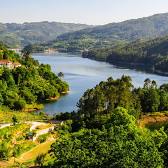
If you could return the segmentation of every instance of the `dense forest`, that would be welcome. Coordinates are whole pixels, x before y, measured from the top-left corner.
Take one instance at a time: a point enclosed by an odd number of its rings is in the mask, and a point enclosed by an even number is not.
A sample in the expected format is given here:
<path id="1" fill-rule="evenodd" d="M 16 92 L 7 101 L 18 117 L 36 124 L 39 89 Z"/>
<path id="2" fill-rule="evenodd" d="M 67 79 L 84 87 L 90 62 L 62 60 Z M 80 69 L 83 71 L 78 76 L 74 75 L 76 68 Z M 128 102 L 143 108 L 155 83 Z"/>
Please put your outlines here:
<path id="1" fill-rule="evenodd" d="M 149 41 L 139 40 L 128 44 L 124 44 L 118 45 L 114 47 L 109 48 L 95 49 L 83 52 L 83 57 L 86 57 L 98 60 L 105 61 L 106 61 L 115 65 L 138 69 L 139 68 L 152 71 L 153 72 L 162 73 L 167 75 L 168 71 L 168 36 L 165 37 L 159 38 L 157 38 Z"/>
<path id="2" fill-rule="evenodd" d="M 166 84 L 158 87 L 155 81 L 145 80 L 143 88 L 134 88 L 131 81 L 131 77 L 124 76 L 120 79 L 115 80 L 111 78 L 104 82 L 102 82 L 92 89 L 87 90 L 81 98 L 78 104 L 78 109 L 76 112 L 60 114 L 55 117 L 58 120 L 64 121 L 60 128 L 57 129 L 60 135 L 59 139 L 52 145 L 49 155 L 44 156 L 40 163 L 45 167 L 112 167 L 117 168 L 126 167 L 124 168 L 133 167 L 151 168 L 156 167 L 167 167 L 168 162 L 167 155 L 167 144 L 168 140 L 167 131 L 168 125 L 166 123 L 162 129 L 162 124 L 158 129 L 152 130 L 139 127 L 139 120 L 145 113 L 145 115 L 154 113 L 161 110 L 163 115 L 165 110 L 168 110 L 168 85 Z"/>
<path id="3" fill-rule="evenodd" d="M 63 94 L 67 92 L 69 88 L 67 83 L 62 81 L 62 80 L 51 71 L 51 67 L 48 65 L 39 64 L 37 60 L 36 62 L 28 53 L 23 53 L 23 56 L 21 57 L 17 54 L 12 51 L 8 50 L 2 43 L 0 46 L 0 54 L 1 60 L 8 60 L 8 61 L 20 63 L 21 66 L 12 69 L 5 66 L 1 66 L 0 71 L 0 105 L 8 106 L 10 108 L 16 110 L 21 110 L 25 108 L 26 104 L 28 104 L 39 103 L 51 98 L 56 98 Z"/>

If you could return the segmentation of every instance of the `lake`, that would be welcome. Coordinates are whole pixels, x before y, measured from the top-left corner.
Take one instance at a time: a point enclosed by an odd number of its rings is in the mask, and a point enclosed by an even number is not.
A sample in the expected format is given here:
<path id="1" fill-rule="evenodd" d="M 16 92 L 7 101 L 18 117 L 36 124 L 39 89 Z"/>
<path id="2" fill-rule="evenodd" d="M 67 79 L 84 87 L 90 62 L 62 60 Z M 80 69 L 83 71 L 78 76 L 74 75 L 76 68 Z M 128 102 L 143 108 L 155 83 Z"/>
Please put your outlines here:
<path id="1" fill-rule="evenodd" d="M 119 78 L 123 75 L 129 75 L 132 79 L 133 83 L 135 87 L 142 87 L 146 78 L 151 78 L 149 79 L 154 80 L 160 85 L 164 83 L 168 83 L 168 77 L 161 76 L 157 75 L 134 70 L 119 68 L 110 64 L 103 62 L 96 61 L 85 58 L 82 58 L 81 56 L 63 53 L 45 54 L 40 53 L 38 54 L 33 54 L 33 57 L 41 63 L 45 64 L 49 64 L 54 72 L 57 74 L 60 72 L 64 72 L 64 78 L 62 79 L 68 82 L 70 86 L 70 90 L 69 94 L 66 95 L 61 97 L 58 101 L 50 103 L 45 105 L 44 111 L 48 114 L 52 115 L 56 113 L 65 112 L 70 112 L 77 109 L 76 105 L 80 98 L 86 90 L 95 86 L 100 82 L 107 79 L 107 78 L 112 76 L 114 79 Z"/>

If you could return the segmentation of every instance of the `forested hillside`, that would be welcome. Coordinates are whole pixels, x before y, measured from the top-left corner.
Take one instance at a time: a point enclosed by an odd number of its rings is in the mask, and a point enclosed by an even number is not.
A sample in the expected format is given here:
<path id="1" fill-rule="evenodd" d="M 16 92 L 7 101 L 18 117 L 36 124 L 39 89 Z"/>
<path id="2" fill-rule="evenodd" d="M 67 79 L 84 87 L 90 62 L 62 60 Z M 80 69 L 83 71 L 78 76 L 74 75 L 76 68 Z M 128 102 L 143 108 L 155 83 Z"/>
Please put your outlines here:
<path id="1" fill-rule="evenodd" d="M 149 70 L 153 72 L 156 72 L 166 74 L 168 73 L 168 36 L 166 36 L 162 38 L 157 38 L 152 40 L 146 41 L 140 40 L 124 45 L 117 45 L 116 47 L 99 49 L 94 49 L 83 53 L 83 57 L 86 57 L 98 60 L 105 61 L 106 61 L 113 64 L 130 68 L 134 68 L 138 69 L 139 68 Z"/>
<path id="2" fill-rule="evenodd" d="M 8 61 L 20 63 L 20 66 L 15 68 L 10 68 L 6 66 L 6 64 L 0 68 L 0 105 L 6 106 L 14 110 L 23 110 L 26 106 L 28 104 L 30 105 L 34 103 L 40 103 L 48 99 L 53 98 L 57 98 L 64 93 L 65 93 L 69 90 L 68 83 L 64 82 L 57 76 L 51 71 L 51 67 L 48 65 L 39 64 L 38 61 L 34 60 L 31 56 L 26 53 L 24 53 L 22 57 L 14 52 L 9 50 L 2 43 L 0 46 L 0 51 L 1 61 L 6 60 L 4 61 Z"/>
<path id="3" fill-rule="evenodd" d="M 130 41 L 142 38 L 152 38 L 164 35 L 168 33 L 168 26 L 167 28 L 168 22 L 168 13 L 164 13 L 166 14 L 159 14 L 148 17 L 138 19 L 134 19 L 118 23 L 111 23 L 106 25 L 94 27 L 95 28 L 90 28 L 76 32 L 63 35 L 59 36 L 59 39 L 70 39 L 68 38 L 76 39 L 80 38 L 85 35 L 85 36 L 89 36 L 94 38 L 108 40 L 126 40 Z"/>
<path id="4" fill-rule="evenodd" d="M 103 167 L 107 168 L 126 167 L 124 168 L 133 167 L 149 168 L 158 167 L 162 168 L 167 167 L 168 162 L 167 157 L 167 144 L 168 140 L 167 135 L 167 122 L 160 122 L 158 127 L 153 130 L 139 127 L 139 120 L 143 115 L 147 116 L 152 115 L 159 115 L 163 117 L 167 115 L 168 105 L 167 107 L 168 97 L 168 85 L 166 84 L 158 87 L 155 81 L 145 80 L 143 88 L 134 89 L 130 77 L 124 76 L 120 79 L 115 80 L 111 78 L 98 84 L 95 88 L 87 90 L 81 98 L 78 104 L 78 112 L 68 113 L 56 116 L 56 119 L 64 120 L 64 124 L 58 129 L 60 136 L 52 146 L 49 157 L 47 154 L 41 163 L 47 167 L 85 167 L 83 168 L 92 167 Z M 154 113 L 158 111 L 161 113 Z M 153 128 L 156 123 L 154 123 Z"/>
<path id="5" fill-rule="evenodd" d="M 80 30 L 89 27 L 88 25 L 79 24 L 65 23 L 53 22 L 49 22 L 45 21 L 47 22 L 36 22 L 19 24 L 15 23 L 5 23 L 7 24 L 0 23 L 0 41 L 12 47 L 18 47 L 28 45 L 28 44 L 41 43 L 47 42 L 53 40 L 59 35 L 66 33 Z"/>
<path id="6" fill-rule="evenodd" d="M 138 39 L 143 39 L 148 40 L 152 38 L 156 38 L 162 36 L 164 36 L 168 34 L 168 14 L 166 13 L 164 14 L 159 14 L 148 17 L 138 19 L 134 19 L 118 23 L 111 23 L 106 25 L 93 27 L 94 28 L 89 28 L 78 31 L 72 33 L 68 33 L 58 36 L 58 38 L 54 41 L 50 43 L 50 46 L 53 46 L 57 48 L 61 48 L 68 51 L 77 51 L 84 50 L 92 48 L 96 48 L 109 46 L 116 45 L 116 43 L 125 43 L 137 40 Z"/>

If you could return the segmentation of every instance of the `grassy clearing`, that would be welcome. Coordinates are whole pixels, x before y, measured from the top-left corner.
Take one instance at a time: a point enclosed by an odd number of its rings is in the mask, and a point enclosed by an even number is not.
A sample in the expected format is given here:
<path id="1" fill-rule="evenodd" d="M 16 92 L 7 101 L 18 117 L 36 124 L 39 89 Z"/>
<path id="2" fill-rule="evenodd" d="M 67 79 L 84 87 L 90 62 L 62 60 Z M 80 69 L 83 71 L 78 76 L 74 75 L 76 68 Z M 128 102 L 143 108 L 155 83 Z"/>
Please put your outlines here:
<path id="1" fill-rule="evenodd" d="M 42 121 L 47 119 L 47 116 L 43 114 L 38 114 L 34 112 L 21 112 L 13 111 L 8 108 L 4 107 L 1 107 L 0 110 L 0 123 L 8 123 L 12 122 L 12 118 L 15 114 L 16 116 L 18 120 L 19 121 L 23 121 L 21 122 L 28 121 Z"/>
<path id="2" fill-rule="evenodd" d="M 52 124 L 43 124 L 38 126 L 37 126 L 35 130 L 41 130 L 49 128 L 53 126 Z"/>
<path id="3" fill-rule="evenodd" d="M 43 104 L 39 104 L 36 103 L 32 104 L 27 104 L 24 110 L 22 111 L 25 112 L 32 112 L 38 110 L 40 110 L 44 108 L 44 105 Z"/>
<path id="4" fill-rule="evenodd" d="M 157 129 L 158 129 L 168 124 L 168 112 L 156 112 L 151 114 L 145 115 L 139 120 L 139 126 L 142 128 L 146 127 L 147 128 L 152 129 L 150 130 Z"/>

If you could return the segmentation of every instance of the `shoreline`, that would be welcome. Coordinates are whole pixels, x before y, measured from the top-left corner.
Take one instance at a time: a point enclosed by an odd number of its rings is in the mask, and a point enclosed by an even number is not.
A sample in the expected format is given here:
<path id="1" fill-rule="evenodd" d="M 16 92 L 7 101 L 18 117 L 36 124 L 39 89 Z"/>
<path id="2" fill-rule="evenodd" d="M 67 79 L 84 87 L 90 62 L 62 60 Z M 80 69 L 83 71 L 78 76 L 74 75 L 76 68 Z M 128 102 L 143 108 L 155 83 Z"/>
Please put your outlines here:
<path id="1" fill-rule="evenodd" d="M 118 62 L 112 61 L 114 62 L 104 60 L 98 59 L 92 57 L 88 57 L 82 56 L 82 53 L 78 52 L 60 52 L 58 49 L 57 52 L 53 52 L 56 53 L 64 53 L 77 55 L 81 55 L 82 58 L 88 58 L 88 59 L 97 61 L 102 62 L 108 63 L 117 67 L 118 68 L 127 68 L 131 70 L 134 70 L 144 72 L 158 75 L 168 77 L 168 72 L 164 72 L 157 70 L 152 70 L 151 68 L 147 68 L 143 67 L 148 65 L 146 65 L 141 63 L 130 63 Z M 40 53 L 44 54 L 48 54 L 50 53 L 41 52 Z M 39 54 L 36 52 L 32 53 L 35 54 Z"/>
<path id="2" fill-rule="evenodd" d="M 46 103 L 50 103 L 58 101 L 61 97 L 69 93 L 71 91 L 66 91 L 68 92 L 62 92 L 59 96 L 48 98 L 50 99 L 43 100 L 45 101 L 40 104 L 35 104 L 37 103 L 33 104 L 27 104 L 25 108 L 22 110 L 20 111 L 23 112 L 30 113 L 35 112 L 39 112 L 37 111 L 43 110 Z"/>
<path id="3" fill-rule="evenodd" d="M 71 91 L 67 90 L 69 91 L 63 92 L 58 96 L 49 98 L 44 101 L 43 104 L 44 106 L 46 103 L 50 103 L 58 101 L 61 97 L 66 95 Z"/>
<path id="4" fill-rule="evenodd" d="M 144 64 L 132 63 L 116 62 L 114 61 L 113 63 L 111 60 L 111 62 L 103 60 L 101 60 L 91 57 L 85 57 L 81 56 L 84 58 L 88 58 L 88 59 L 97 61 L 102 62 L 109 63 L 110 65 L 114 65 L 115 67 L 123 69 L 121 68 L 127 68 L 131 70 L 139 71 L 148 73 L 162 76 L 168 77 L 168 72 L 164 72 L 157 70 L 151 70 L 153 69 L 142 67 L 145 66 Z"/>

